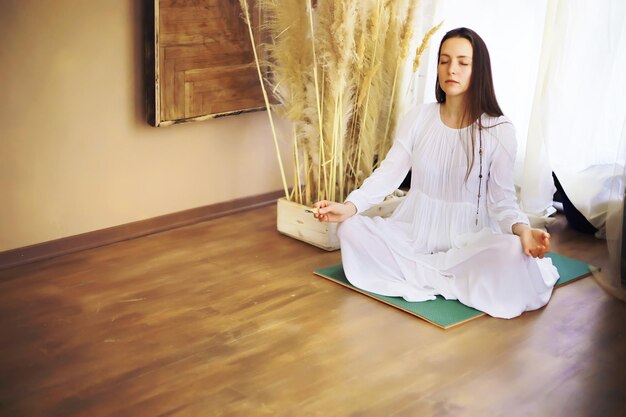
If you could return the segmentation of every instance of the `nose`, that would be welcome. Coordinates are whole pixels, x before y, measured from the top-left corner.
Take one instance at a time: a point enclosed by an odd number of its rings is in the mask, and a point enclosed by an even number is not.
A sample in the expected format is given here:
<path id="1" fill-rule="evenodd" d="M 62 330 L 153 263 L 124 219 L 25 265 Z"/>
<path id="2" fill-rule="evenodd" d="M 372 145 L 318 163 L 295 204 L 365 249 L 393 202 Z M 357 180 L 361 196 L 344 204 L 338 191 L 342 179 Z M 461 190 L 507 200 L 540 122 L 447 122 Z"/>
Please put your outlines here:
<path id="1" fill-rule="evenodd" d="M 458 66 L 456 63 L 452 62 L 451 62 L 448 68 L 448 73 L 451 74 L 455 74 L 457 72 Z"/>

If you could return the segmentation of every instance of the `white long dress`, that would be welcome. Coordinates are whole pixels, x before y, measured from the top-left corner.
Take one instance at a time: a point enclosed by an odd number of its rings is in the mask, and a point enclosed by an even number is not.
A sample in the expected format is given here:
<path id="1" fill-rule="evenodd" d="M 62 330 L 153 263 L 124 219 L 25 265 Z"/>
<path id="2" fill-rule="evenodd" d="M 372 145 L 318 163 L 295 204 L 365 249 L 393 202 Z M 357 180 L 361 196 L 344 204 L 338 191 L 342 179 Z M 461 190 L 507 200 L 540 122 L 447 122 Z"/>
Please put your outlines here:
<path id="1" fill-rule="evenodd" d="M 483 155 L 481 180 L 478 128 L 473 167 L 466 181 L 467 159 L 464 141 L 468 140 L 468 129 L 451 129 L 441 121 L 438 102 L 411 111 L 399 125 L 395 142 L 380 167 L 356 190 L 345 199 L 354 203 L 359 213 L 380 202 L 400 185 L 411 167 L 411 187 L 406 198 L 389 219 L 354 215 L 338 227 L 344 270 L 349 281 L 357 287 L 381 295 L 402 297 L 408 301 L 416 302 L 434 299 L 438 294 L 448 299 L 455 299 L 495 317 L 511 318 L 546 305 L 559 275 L 549 258 L 537 259 L 524 255 L 519 238 L 511 233 L 512 224 L 529 222 L 517 204 L 513 179 L 513 168 L 516 150 L 515 129 L 506 117 L 481 117 L 483 126 L 494 126 L 482 130 Z M 481 190 L 478 203 L 479 183 Z"/>

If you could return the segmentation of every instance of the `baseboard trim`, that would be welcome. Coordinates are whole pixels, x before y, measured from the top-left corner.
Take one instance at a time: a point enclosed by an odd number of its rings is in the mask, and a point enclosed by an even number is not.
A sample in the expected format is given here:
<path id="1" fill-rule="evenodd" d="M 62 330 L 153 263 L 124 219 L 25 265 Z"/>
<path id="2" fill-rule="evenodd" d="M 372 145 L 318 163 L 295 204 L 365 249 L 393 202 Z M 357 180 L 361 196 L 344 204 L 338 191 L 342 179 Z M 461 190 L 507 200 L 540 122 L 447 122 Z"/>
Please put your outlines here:
<path id="1" fill-rule="evenodd" d="M 107 245 L 209 220 L 247 210 L 272 204 L 279 198 L 284 196 L 284 191 L 275 191 L 259 195 L 237 199 L 173 213 L 76 235 L 0 252 L 0 269 L 4 269 L 18 266 L 33 262 Z"/>

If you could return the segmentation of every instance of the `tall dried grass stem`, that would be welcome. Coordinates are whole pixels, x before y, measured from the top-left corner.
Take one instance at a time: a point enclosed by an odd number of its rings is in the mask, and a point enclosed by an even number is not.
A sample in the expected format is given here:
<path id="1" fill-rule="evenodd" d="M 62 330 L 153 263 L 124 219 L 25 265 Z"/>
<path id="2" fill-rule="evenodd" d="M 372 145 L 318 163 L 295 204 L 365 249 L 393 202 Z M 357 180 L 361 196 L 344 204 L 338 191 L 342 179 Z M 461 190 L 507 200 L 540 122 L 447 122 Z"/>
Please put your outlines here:
<path id="1" fill-rule="evenodd" d="M 259 79 L 260 82 L 269 120 L 274 141 L 277 158 L 279 165 L 282 181 L 286 198 L 289 199 L 289 193 L 283 165 L 275 127 L 270 104 L 266 90 L 257 51 L 255 40 L 252 28 L 247 0 L 239 0 L 244 13 L 243 17 L 245 22 L 247 25 L 252 47 Z"/>

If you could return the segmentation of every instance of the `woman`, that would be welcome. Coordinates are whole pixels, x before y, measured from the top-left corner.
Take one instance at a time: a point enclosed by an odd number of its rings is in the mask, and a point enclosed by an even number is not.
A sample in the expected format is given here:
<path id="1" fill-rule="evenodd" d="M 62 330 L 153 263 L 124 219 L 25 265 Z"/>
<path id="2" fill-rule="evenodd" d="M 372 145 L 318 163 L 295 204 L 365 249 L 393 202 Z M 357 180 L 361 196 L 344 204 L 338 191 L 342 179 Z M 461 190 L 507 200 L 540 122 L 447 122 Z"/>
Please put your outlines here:
<path id="1" fill-rule="evenodd" d="M 437 103 L 426 104 L 410 112 L 399 125 L 396 140 L 382 164 L 358 189 L 350 193 L 343 204 L 327 201 L 316 202 L 319 221 L 342 222 L 338 229 L 344 270 L 349 281 L 359 288 L 382 295 L 403 297 L 408 301 L 433 300 L 438 293 L 447 299 L 455 299 L 495 317 L 512 318 L 525 311 L 540 308 L 548 302 L 558 274 L 550 259 L 543 256 L 550 248 L 550 237 L 547 232 L 529 227 L 528 219 L 517 205 L 513 177 L 516 148 L 515 130 L 498 105 L 494 92 L 489 55 L 483 40 L 471 29 L 459 28 L 446 33 L 439 47 L 436 92 Z M 412 171 L 411 188 L 405 200 L 388 220 L 357 215 L 382 200 L 399 186 L 411 167 Z"/>

